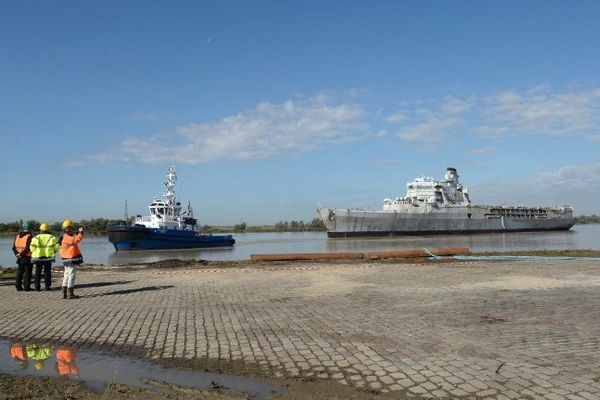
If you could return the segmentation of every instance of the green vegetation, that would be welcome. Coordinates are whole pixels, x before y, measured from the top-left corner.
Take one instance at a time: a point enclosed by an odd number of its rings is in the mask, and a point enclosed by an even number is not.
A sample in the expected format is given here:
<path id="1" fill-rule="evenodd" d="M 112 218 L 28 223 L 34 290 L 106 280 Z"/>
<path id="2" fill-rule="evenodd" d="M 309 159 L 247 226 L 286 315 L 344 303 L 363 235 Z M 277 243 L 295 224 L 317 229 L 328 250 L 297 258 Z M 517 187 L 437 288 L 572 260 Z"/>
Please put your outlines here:
<path id="1" fill-rule="evenodd" d="M 317 218 L 315 218 L 309 222 L 299 221 L 281 221 L 273 225 L 267 225 L 249 226 L 245 223 L 237 224 L 233 226 L 214 226 L 204 225 L 201 230 L 206 233 L 220 233 L 235 232 L 239 233 L 246 232 L 252 233 L 261 232 L 296 232 L 319 231 L 324 231 L 326 230 L 325 226 L 321 220 Z"/>
<path id="2" fill-rule="evenodd" d="M 13 267 L 13 269 L 10 269 L 0 266 L 0 280 L 10 279 L 14 279 L 16 275 L 16 271 Z"/>
<path id="3" fill-rule="evenodd" d="M 583 215 L 576 217 L 576 224 L 596 224 L 600 223 L 600 216 L 594 214 L 590 216 L 585 216 Z"/>
<path id="4" fill-rule="evenodd" d="M 106 234 L 109 228 L 117 223 L 119 220 L 100 218 L 93 218 L 95 219 L 88 220 L 74 221 L 74 225 L 76 228 L 83 227 L 86 233 L 93 234 Z M 23 225 L 24 221 L 18 221 L 7 223 L 0 223 L 0 234 L 15 234 L 19 232 L 21 226 Z M 59 233 L 62 229 L 62 222 L 49 223 L 51 233 Z M 26 222 L 32 223 L 36 231 L 39 227 L 42 221 L 30 220 Z"/>
<path id="5" fill-rule="evenodd" d="M 202 227 L 204 233 L 226 233 L 233 232 L 237 233 L 250 232 L 293 232 L 316 231 L 325 231 L 325 227 L 323 223 L 320 219 L 316 218 L 309 222 L 299 221 L 282 221 L 272 225 L 249 226 L 244 222 L 231 226 L 212 226 L 206 225 Z M 111 227 L 120 221 L 115 219 L 95 218 L 88 220 L 74 221 L 74 227 L 83 227 L 86 233 L 99 235 L 106 234 Z M 25 220 L 6 223 L 0 223 L 0 234 L 10 235 L 18 233 Z M 61 226 L 62 222 L 49 223 L 51 232 L 58 233 L 62 230 Z M 39 228 L 41 221 L 31 220 L 26 222 L 32 223 L 36 230 Z"/>
<path id="6" fill-rule="evenodd" d="M 600 250 L 584 249 L 565 249 L 561 250 L 521 250 L 515 251 L 493 252 L 487 252 L 471 253 L 475 256 L 539 256 L 552 257 L 556 256 L 569 257 L 600 257 Z"/>

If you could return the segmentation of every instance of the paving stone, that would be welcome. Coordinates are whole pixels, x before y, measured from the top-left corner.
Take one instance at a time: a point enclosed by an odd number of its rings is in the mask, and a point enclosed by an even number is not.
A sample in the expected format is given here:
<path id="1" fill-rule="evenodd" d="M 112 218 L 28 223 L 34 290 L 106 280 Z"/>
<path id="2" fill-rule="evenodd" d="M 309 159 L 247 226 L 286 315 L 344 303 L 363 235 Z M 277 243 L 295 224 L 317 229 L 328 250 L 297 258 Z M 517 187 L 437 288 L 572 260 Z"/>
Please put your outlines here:
<path id="1" fill-rule="evenodd" d="M 600 399 L 600 345 L 596 328 L 600 323 L 600 269 L 596 262 L 552 260 L 537 262 L 502 261 L 491 264 L 480 261 L 452 261 L 429 268 L 419 264 L 373 264 L 365 269 L 360 263 L 320 264 L 300 263 L 240 268 L 207 268 L 123 270 L 81 270 L 78 277 L 80 299 L 66 307 L 58 292 L 18 293 L 10 285 L 0 286 L 0 336 L 17 340 L 60 342 L 90 351 L 103 351 L 158 360 L 162 358 L 234 360 L 277 376 L 314 376 L 352 386 L 395 391 L 410 389 L 413 395 L 438 398 L 466 396 L 501 399 L 537 398 L 583 400 Z"/>

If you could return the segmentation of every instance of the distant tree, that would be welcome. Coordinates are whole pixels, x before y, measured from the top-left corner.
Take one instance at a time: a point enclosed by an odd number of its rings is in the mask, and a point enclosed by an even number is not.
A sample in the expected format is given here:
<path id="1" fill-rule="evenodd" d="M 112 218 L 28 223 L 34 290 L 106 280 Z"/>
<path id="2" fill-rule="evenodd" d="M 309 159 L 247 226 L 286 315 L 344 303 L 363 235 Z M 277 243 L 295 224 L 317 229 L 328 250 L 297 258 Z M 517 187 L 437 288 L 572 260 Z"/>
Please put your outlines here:
<path id="1" fill-rule="evenodd" d="M 245 222 L 240 223 L 242 224 L 238 224 L 234 225 L 234 232 L 244 232 L 246 230 L 247 226 Z"/>

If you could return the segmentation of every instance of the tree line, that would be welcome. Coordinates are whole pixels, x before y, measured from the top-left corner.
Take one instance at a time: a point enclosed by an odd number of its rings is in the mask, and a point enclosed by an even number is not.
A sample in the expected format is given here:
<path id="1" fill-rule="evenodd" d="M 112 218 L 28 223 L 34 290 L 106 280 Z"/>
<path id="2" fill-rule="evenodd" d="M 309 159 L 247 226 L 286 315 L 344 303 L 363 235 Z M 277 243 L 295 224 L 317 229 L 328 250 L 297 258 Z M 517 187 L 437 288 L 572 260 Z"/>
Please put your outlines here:
<path id="1" fill-rule="evenodd" d="M 594 215 L 586 216 L 580 216 L 576 217 L 576 223 L 579 224 L 596 224 L 600 223 L 600 216 L 593 214 Z"/>
<path id="2" fill-rule="evenodd" d="M 325 226 L 319 218 L 315 218 L 309 222 L 299 221 L 281 221 L 273 225 L 248 226 L 245 222 L 231 226 L 214 226 L 204 225 L 201 230 L 206 233 L 233 232 L 241 233 L 244 232 L 289 232 L 312 231 L 325 231 Z M 75 228 L 83 227 L 85 232 L 92 234 L 107 234 L 109 229 L 123 220 L 100 218 L 94 218 L 88 220 L 74 221 Z M 43 221 L 31 220 L 26 221 L 20 220 L 14 222 L 0 223 L 0 234 L 15 234 L 19 232 L 25 223 L 31 223 L 36 232 Z M 57 233 L 62 230 L 62 222 L 48 223 L 51 232 Z M 128 222 L 132 223 L 133 219 Z"/>
<path id="3" fill-rule="evenodd" d="M 83 227 L 86 232 L 93 234 L 106 234 L 110 228 L 119 222 L 119 220 L 102 218 L 94 218 L 89 220 L 73 221 L 75 228 Z M 0 223 L 0 233 L 8 234 L 9 233 L 18 233 L 26 223 L 30 223 L 35 231 L 39 230 L 40 224 L 45 221 L 29 220 L 26 221 L 20 220 L 19 221 L 4 223 Z M 55 222 L 51 223 L 48 223 L 50 232 L 56 233 L 62 231 L 62 222 Z"/>
<path id="4" fill-rule="evenodd" d="M 206 233 L 219 233 L 234 232 L 238 233 L 249 232 L 296 232 L 319 231 L 325 231 L 326 229 L 324 224 L 321 219 L 315 218 L 308 222 L 291 220 L 293 221 L 280 221 L 273 225 L 263 225 L 249 226 L 244 222 L 231 226 L 216 226 L 204 225 L 201 230 Z"/>

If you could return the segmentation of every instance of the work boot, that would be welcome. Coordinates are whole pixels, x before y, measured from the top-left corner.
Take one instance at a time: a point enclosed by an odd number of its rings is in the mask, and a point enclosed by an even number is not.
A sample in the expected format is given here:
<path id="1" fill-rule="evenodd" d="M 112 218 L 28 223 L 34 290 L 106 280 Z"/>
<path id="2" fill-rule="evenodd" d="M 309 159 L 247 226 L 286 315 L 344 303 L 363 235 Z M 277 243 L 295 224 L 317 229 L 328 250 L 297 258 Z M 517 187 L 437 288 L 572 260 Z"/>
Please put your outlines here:
<path id="1" fill-rule="evenodd" d="M 63 295 L 63 299 L 67 299 L 68 295 L 67 297 L 67 289 L 69 289 L 65 286 L 63 286 L 62 289 Z"/>
<path id="2" fill-rule="evenodd" d="M 76 296 L 74 293 L 74 288 L 68 288 L 68 299 L 79 299 L 79 296 Z"/>

